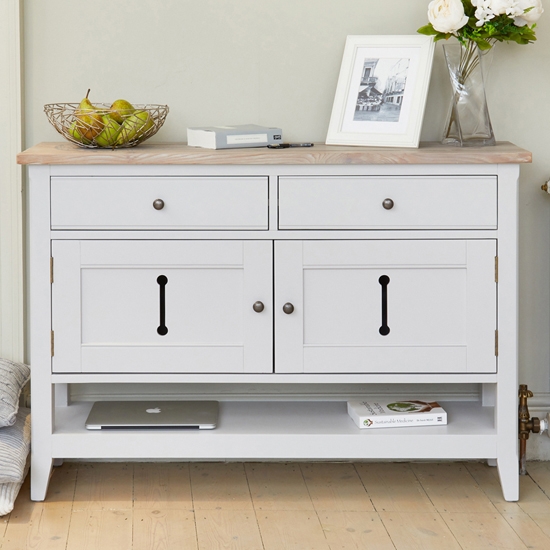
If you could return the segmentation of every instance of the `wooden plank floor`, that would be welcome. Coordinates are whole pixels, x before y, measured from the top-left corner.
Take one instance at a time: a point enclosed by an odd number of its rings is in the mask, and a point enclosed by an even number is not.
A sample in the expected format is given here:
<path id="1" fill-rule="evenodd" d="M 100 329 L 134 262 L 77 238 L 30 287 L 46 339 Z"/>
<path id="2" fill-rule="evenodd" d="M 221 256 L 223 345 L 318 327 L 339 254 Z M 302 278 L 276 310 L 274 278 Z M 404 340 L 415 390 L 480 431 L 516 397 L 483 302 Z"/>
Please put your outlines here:
<path id="1" fill-rule="evenodd" d="M 529 475 L 520 477 L 521 499 L 516 504 L 503 501 L 496 469 L 481 463 L 68 463 L 54 470 L 46 502 L 36 503 L 29 500 L 29 478 L 25 482 L 12 513 L 0 519 L 0 544 L 2 549 L 125 550 L 212 550 L 216 549 L 267 550 L 323 550 L 372 549 L 377 550 L 550 549 L 550 462 L 533 462 L 528 465 Z"/>

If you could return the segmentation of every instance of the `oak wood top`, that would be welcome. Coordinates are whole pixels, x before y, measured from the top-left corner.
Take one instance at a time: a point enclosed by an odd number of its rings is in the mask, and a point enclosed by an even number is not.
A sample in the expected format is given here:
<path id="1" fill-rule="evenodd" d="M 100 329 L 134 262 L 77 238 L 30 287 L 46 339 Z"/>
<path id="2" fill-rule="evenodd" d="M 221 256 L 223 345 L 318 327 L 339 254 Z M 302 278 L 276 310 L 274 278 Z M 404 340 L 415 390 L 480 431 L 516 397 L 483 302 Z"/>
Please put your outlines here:
<path id="1" fill-rule="evenodd" d="M 85 149 L 66 141 L 64 142 L 41 143 L 17 155 L 17 163 L 28 165 L 246 165 L 350 165 L 417 164 L 477 164 L 530 163 L 533 159 L 531 153 L 508 142 L 498 142 L 496 146 L 480 147 L 462 147 L 446 146 L 436 142 L 424 142 L 417 148 L 363 147 L 353 146 L 333 146 L 318 144 L 310 148 L 289 148 L 285 149 L 247 148 L 218 150 L 190 147 L 183 143 L 144 143 L 134 148 L 110 149 Z"/>

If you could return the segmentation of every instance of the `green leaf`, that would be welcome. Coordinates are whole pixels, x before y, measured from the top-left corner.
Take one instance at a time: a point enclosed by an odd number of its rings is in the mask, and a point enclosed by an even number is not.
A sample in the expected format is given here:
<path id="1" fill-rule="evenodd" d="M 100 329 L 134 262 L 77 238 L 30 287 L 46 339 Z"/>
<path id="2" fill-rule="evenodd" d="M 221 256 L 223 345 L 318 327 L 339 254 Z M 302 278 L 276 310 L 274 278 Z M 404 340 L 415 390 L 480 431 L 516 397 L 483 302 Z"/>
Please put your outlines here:
<path id="1" fill-rule="evenodd" d="M 417 30 L 418 33 L 429 36 L 433 36 L 435 42 L 443 39 L 447 39 L 453 35 L 450 33 L 442 33 L 434 29 L 432 25 L 428 23 L 428 25 L 422 27 Z"/>
<path id="2" fill-rule="evenodd" d="M 491 49 L 492 45 L 492 44 L 485 40 L 476 40 L 476 42 L 481 51 L 485 51 Z"/>
<path id="3" fill-rule="evenodd" d="M 433 28 L 432 24 L 428 24 L 418 29 L 417 32 L 421 34 L 430 36 L 431 35 L 436 35 L 439 33 Z"/>

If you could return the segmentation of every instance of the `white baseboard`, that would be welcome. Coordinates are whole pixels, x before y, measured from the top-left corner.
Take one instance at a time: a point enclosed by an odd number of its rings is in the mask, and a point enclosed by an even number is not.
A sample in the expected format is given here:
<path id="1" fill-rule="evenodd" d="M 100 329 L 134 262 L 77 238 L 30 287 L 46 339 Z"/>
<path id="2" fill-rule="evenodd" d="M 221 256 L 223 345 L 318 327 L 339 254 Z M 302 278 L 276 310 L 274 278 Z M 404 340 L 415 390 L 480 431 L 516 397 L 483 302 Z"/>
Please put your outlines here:
<path id="1" fill-rule="evenodd" d="M 527 461 L 550 461 L 550 437 L 546 434 L 531 434 L 527 442 Z"/>

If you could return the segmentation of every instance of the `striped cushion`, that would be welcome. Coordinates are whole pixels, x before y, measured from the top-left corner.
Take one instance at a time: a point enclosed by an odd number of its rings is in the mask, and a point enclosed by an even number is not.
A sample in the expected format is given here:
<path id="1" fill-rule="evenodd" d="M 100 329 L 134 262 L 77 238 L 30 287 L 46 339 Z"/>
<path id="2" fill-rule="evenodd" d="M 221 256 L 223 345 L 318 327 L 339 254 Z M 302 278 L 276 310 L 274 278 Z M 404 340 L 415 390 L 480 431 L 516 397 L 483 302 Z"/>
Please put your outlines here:
<path id="1" fill-rule="evenodd" d="M 19 400 L 22 389 L 28 381 L 30 377 L 30 367 L 22 363 L 12 361 L 0 358 L 0 427 L 13 425 L 16 421 L 16 417 L 19 406 Z"/>
<path id="2" fill-rule="evenodd" d="M 0 428 L 0 483 L 18 483 L 23 481 L 24 477 L 25 467 L 30 448 L 31 417 L 30 413 L 30 409 L 21 407 L 17 415 L 15 424 L 11 426 Z"/>
<path id="3" fill-rule="evenodd" d="M 23 481 L 16 483 L 8 483 L 0 484 L 0 516 L 3 516 L 9 513 L 13 510 L 15 501 L 23 484 Z M 28 464 L 24 472 L 25 478 L 28 472 Z"/>

